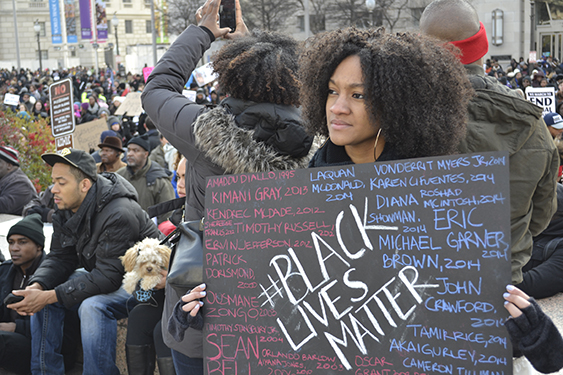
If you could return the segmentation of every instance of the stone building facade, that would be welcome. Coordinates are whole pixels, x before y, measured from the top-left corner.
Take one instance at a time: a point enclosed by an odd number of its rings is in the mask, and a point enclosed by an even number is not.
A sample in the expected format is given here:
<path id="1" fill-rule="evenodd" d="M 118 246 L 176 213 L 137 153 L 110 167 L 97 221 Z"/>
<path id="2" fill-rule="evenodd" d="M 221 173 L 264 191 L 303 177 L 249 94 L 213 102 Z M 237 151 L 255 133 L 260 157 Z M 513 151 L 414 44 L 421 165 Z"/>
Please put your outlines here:
<path id="1" fill-rule="evenodd" d="M 536 51 L 538 58 L 543 54 L 549 54 L 561 60 L 563 56 L 563 0 L 469 0 L 476 9 L 487 31 L 490 43 L 488 57 L 496 57 L 504 64 L 512 58 L 528 58 L 530 51 Z M 51 29 L 49 13 L 49 0 L 0 0 L 0 67 L 17 66 L 17 54 L 13 6 L 16 8 L 20 61 L 22 67 L 38 68 L 39 64 L 37 39 L 33 24 L 37 19 L 41 26 L 40 38 L 43 67 L 95 66 L 96 53 L 89 40 L 78 40 L 77 44 L 55 46 L 51 42 Z M 108 41 L 99 47 L 97 56 L 99 68 L 106 65 L 116 66 L 116 43 L 115 32 L 110 20 L 115 13 L 119 20 L 118 33 L 120 60 L 130 72 L 139 73 L 144 65 L 153 66 L 151 23 L 151 0 L 105 0 L 109 30 Z M 397 16 L 392 31 L 417 31 L 418 21 L 425 7 L 432 0 L 395 0 L 391 6 Z M 357 26 L 366 27 L 372 24 L 382 25 L 389 29 L 391 25 L 375 13 L 368 13 L 363 1 L 358 1 L 357 12 L 359 18 L 355 20 Z M 286 32 L 301 40 L 305 39 L 303 11 L 286 20 Z M 174 37 L 170 35 L 170 40 L 159 40 L 157 47 L 157 58 L 162 55 Z M 343 26 L 333 22 L 323 20 L 322 29 L 328 30 Z M 70 0 L 75 2 L 77 29 L 80 30 L 80 24 L 78 0 Z M 164 0 L 155 0 L 157 14 Z M 312 21 L 318 23 L 318 15 L 312 15 Z M 62 6 L 64 0 L 59 0 Z"/>
<path id="2" fill-rule="evenodd" d="M 538 57 L 552 49 L 547 45 L 548 35 L 555 37 L 554 47 L 557 42 L 557 50 L 550 53 L 560 59 L 563 57 L 559 45 L 563 28 L 563 12 L 553 11 L 549 14 L 554 18 L 551 22 L 546 20 L 547 14 L 545 10 L 546 4 L 552 9 L 563 8 L 555 5 L 559 3 L 563 4 L 561 0 L 532 1 L 528 0 L 468 0 L 476 9 L 480 18 L 486 29 L 490 44 L 489 51 L 486 58 L 497 57 L 502 62 L 506 62 L 513 58 L 517 59 L 522 56 L 527 59 L 530 51 L 537 51 Z M 392 28 L 393 32 L 406 31 L 417 31 L 420 17 L 424 9 L 432 0 L 396 0 L 391 2 L 390 19 L 398 18 Z M 380 16 L 371 18 L 364 4 L 359 4 L 358 9 L 358 17 L 363 19 L 357 21 L 359 26 L 369 24 L 374 21 L 376 25 L 384 26 L 388 30 L 392 29 L 390 23 Z M 302 27 L 302 12 L 295 23 L 288 25 L 288 30 L 295 30 L 295 35 L 300 39 L 305 39 L 305 33 Z M 338 26 L 327 22 L 325 29 L 332 29 Z M 535 26 L 532 31 L 531 14 L 535 15 Z M 537 15 L 541 8 L 542 19 Z M 498 33 L 493 29 L 498 26 Z M 562 20 L 558 20 L 560 13 Z"/>
<path id="3" fill-rule="evenodd" d="M 37 35 L 34 30 L 34 24 L 37 19 L 41 27 L 40 40 L 43 68 L 56 68 L 78 66 L 96 66 L 96 52 L 90 40 L 80 40 L 80 17 L 78 0 L 74 0 L 75 5 L 78 39 L 78 43 L 53 45 L 52 40 L 49 9 L 49 0 L 0 0 L 0 68 L 10 68 L 17 65 L 16 30 L 14 23 L 14 5 L 16 9 L 17 25 L 17 34 L 19 42 L 20 66 L 26 68 L 38 69 L 39 65 Z M 98 67 L 103 68 L 106 64 L 115 66 L 117 47 L 115 30 L 111 23 L 111 19 L 116 15 L 119 21 L 117 29 L 118 42 L 121 62 L 126 63 L 126 56 L 135 54 L 137 50 L 146 50 L 146 46 L 151 46 L 152 38 L 150 0 L 110 0 L 105 2 L 109 34 L 106 43 L 100 43 L 97 51 Z M 146 64 L 152 67 L 152 50 L 149 54 L 145 53 L 141 58 L 134 56 L 133 61 L 142 67 Z M 60 0 L 61 10 L 64 2 Z"/>

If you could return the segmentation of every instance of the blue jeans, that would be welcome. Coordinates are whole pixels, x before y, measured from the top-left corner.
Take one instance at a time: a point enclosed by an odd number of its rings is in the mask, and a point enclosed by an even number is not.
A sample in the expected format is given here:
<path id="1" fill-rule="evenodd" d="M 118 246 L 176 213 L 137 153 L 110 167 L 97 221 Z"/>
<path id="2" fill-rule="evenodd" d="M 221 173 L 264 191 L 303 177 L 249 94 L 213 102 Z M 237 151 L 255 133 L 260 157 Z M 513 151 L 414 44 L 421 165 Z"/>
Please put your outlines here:
<path id="1" fill-rule="evenodd" d="M 174 366 L 177 374 L 188 375 L 203 375 L 203 358 L 191 358 L 175 350 L 171 349 Z"/>
<path id="2" fill-rule="evenodd" d="M 119 375 L 120 373 L 116 365 L 116 348 L 117 320 L 127 317 L 128 313 L 133 306 L 126 306 L 131 296 L 121 288 L 115 292 L 93 296 L 86 299 L 79 305 L 72 308 L 78 310 L 80 321 L 83 350 L 83 375 Z M 31 366 L 32 374 L 49 375 L 64 375 L 63 357 L 61 351 L 63 336 L 63 323 L 67 309 L 58 302 L 47 306 L 31 317 L 32 347 L 32 355 Z M 75 277 L 76 271 L 71 277 Z"/>

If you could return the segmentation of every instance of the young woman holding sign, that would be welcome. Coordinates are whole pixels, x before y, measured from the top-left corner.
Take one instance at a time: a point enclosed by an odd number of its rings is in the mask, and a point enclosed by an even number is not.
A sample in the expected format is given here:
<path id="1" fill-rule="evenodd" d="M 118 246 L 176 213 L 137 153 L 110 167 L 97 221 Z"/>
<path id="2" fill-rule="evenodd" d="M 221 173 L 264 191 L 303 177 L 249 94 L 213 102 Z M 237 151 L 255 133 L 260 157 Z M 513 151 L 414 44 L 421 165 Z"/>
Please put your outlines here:
<path id="1" fill-rule="evenodd" d="M 411 34 L 387 34 L 382 30 L 359 30 L 350 28 L 326 33 L 313 37 L 300 62 L 302 86 L 308 89 L 302 92 L 301 100 L 304 120 L 311 133 L 330 137 L 311 160 L 310 167 L 317 167 L 364 163 L 453 154 L 465 132 L 466 111 L 472 90 L 462 66 L 451 51 L 427 37 Z M 534 301 L 516 287 L 509 285 L 504 296 L 505 306 L 511 316 L 506 325 L 515 349 L 515 356 L 525 355 L 537 370 L 549 372 L 556 371 L 563 366 L 563 340 L 557 329 Z"/>
<path id="2" fill-rule="evenodd" d="M 300 62 L 302 85 L 307 89 L 302 92 L 301 100 L 304 120 L 311 132 L 330 137 L 311 161 L 311 167 L 370 162 L 451 154 L 456 152 L 456 147 L 465 133 L 466 109 L 472 90 L 461 65 L 452 53 L 430 39 L 413 34 L 387 34 L 382 29 L 372 30 L 349 28 L 319 35 L 312 39 Z"/>

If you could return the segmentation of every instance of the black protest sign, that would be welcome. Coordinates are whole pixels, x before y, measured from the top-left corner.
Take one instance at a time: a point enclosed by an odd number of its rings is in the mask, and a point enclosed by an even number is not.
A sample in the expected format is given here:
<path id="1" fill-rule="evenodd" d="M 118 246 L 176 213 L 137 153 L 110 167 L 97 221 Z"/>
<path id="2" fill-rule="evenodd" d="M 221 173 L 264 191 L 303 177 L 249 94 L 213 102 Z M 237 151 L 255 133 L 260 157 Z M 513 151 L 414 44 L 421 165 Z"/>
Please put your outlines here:
<path id="1" fill-rule="evenodd" d="M 52 133 L 54 137 L 57 137 L 68 134 L 73 132 L 75 128 L 75 120 L 73 110 L 73 101 L 72 84 L 70 79 L 63 79 L 49 86 L 49 92 L 51 115 L 51 121 Z"/>
<path id="2" fill-rule="evenodd" d="M 502 296 L 506 284 L 510 282 L 510 242 L 508 168 L 507 153 L 483 153 L 315 169 L 214 177 L 208 179 L 206 191 L 204 269 L 207 294 L 204 300 L 204 364 L 207 374 L 272 374 L 287 375 L 310 374 L 492 374 L 511 373 L 512 351 L 503 322 L 507 315 Z"/>

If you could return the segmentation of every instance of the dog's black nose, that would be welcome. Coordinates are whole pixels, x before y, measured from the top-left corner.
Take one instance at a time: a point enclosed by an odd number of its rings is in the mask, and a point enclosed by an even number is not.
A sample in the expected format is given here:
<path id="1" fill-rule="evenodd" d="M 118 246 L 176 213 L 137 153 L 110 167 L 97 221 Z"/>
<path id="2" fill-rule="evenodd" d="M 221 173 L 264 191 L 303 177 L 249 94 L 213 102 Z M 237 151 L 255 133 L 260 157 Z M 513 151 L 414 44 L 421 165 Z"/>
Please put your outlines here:
<path id="1" fill-rule="evenodd" d="M 151 272 L 153 268 L 151 267 L 147 267 L 147 272 Z"/>

